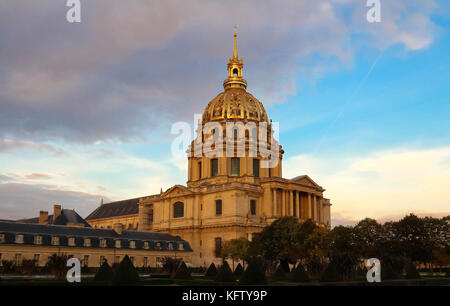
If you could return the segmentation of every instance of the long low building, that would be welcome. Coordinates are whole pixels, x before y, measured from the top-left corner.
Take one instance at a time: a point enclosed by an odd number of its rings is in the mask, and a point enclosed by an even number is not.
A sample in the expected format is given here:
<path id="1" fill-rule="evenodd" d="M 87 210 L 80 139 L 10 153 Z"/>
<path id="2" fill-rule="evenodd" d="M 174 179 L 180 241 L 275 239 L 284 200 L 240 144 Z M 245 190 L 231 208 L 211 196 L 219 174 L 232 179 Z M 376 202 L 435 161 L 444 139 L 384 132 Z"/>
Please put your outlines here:
<path id="1" fill-rule="evenodd" d="M 16 266 L 20 266 L 24 260 L 35 260 L 37 266 L 45 266 L 50 256 L 56 253 L 63 254 L 80 259 L 82 266 L 99 267 L 105 259 L 110 263 L 119 263 L 125 255 L 129 256 L 136 267 L 156 267 L 160 265 L 164 257 L 180 258 L 188 263 L 192 260 L 192 250 L 189 243 L 177 236 L 173 236 L 165 233 L 143 232 L 124 230 L 122 224 L 115 224 L 113 229 L 103 229 L 87 227 L 26 223 L 11 221 L 0 221 L 0 261 L 7 260 L 14 261 Z"/>

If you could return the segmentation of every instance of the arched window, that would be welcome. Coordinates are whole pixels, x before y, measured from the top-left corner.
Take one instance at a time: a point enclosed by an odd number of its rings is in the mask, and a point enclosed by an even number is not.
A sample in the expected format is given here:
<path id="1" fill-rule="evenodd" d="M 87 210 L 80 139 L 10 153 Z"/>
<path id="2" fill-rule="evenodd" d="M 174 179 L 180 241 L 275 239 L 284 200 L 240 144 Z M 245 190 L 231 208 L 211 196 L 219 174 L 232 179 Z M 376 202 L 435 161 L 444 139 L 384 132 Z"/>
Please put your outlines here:
<path id="1" fill-rule="evenodd" d="M 238 158 L 231 158 L 231 176 L 239 176 L 240 174 L 240 159 Z"/>
<path id="2" fill-rule="evenodd" d="M 176 218 L 184 217 L 184 203 L 182 202 L 175 202 L 173 206 L 173 217 Z"/>
<path id="3" fill-rule="evenodd" d="M 235 68 L 233 70 L 233 76 L 236 77 L 238 76 L 238 70 L 239 69 Z"/>

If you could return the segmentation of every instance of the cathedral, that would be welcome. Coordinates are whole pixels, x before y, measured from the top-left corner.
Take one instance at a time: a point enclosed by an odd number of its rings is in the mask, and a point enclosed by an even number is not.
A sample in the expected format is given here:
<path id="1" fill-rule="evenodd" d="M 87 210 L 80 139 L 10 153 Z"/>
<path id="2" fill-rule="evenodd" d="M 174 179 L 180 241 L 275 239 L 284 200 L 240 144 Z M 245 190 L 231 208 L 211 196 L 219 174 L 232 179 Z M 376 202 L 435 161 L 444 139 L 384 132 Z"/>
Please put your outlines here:
<path id="1" fill-rule="evenodd" d="M 127 229 L 142 231 L 168 233 L 188 241 L 193 251 L 192 266 L 206 266 L 213 262 L 218 263 L 220 259 L 220 250 L 225 241 L 242 237 L 249 239 L 279 217 L 286 216 L 295 216 L 302 221 L 311 219 L 321 226 L 330 226 L 330 200 L 323 197 L 324 189 L 305 174 L 291 179 L 282 178 L 282 157 L 284 152 L 280 144 L 275 140 L 273 125 L 262 103 L 247 91 L 247 83 L 243 76 L 243 60 L 238 57 L 237 46 L 237 36 L 235 32 L 233 54 L 227 65 L 228 78 L 223 82 L 224 90 L 208 103 L 203 113 L 196 136 L 187 151 L 188 165 L 188 177 L 187 186 L 176 185 L 159 194 L 102 205 L 86 218 L 92 227 L 111 228 L 116 222 L 123 223 Z"/>

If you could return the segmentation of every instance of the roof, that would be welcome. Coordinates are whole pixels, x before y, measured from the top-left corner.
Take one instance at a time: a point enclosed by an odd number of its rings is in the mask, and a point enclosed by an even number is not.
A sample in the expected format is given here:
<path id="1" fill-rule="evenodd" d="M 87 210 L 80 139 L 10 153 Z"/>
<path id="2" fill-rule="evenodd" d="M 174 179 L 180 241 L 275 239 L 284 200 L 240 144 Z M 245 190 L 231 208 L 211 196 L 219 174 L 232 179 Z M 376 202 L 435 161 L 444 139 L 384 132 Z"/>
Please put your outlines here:
<path id="1" fill-rule="evenodd" d="M 90 227 L 90 226 L 79 214 L 74 211 L 76 210 L 66 209 L 62 209 L 60 214 L 56 219 L 54 223 L 53 220 L 53 215 L 49 215 L 47 220 L 47 224 L 63 225 L 67 225 L 69 223 L 82 224 L 86 227 Z M 35 217 L 35 218 L 24 219 L 18 220 L 15 222 L 34 224 L 39 223 L 39 217 Z"/>
<path id="2" fill-rule="evenodd" d="M 96 209 L 84 219 L 88 220 L 101 219 L 119 216 L 132 215 L 138 214 L 138 205 L 140 198 L 131 199 L 114 202 L 103 204 Z"/>
<path id="3" fill-rule="evenodd" d="M 69 245 L 79 247 L 84 246 L 84 238 L 91 238 L 91 247 L 100 247 L 100 240 L 105 239 L 107 248 L 115 248 L 115 240 L 121 240 L 121 248 L 130 248 L 130 241 L 136 241 L 136 249 L 144 249 L 144 241 L 149 243 L 148 249 L 153 250 L 158 249 L 155 243 L 160 243 L 160 250 L 169 250 L 169 243 L 173 243 L 173 250 L 184 251 L 192 251 L 189 243 L 178 236 L 173 236 L 165 233 L 153 232 L 141 232 L 124 230 L 120 235 L 111 229 L 100 229 L 89 227 L 74 227 L 59 225 L 49 225 L 26 223 L 20 223 L 13 221 L 0 221 L 0 233 L 5 235 L 3 243 L 12 244 L 17 244 L 14 237 L 18 234 L 24 235 L 23 244 L 34 244 L 34 236 L 38 235 L 43 237 L 42 242 L 43 245 L 51 245 L 51 237 L 56 236 L 60 238 L 59 246 L 69 246 L 68 242 L 68 238 L 75 238 L 75 245 Z M 179 244 L 183 245 L 182 250 Z"/>

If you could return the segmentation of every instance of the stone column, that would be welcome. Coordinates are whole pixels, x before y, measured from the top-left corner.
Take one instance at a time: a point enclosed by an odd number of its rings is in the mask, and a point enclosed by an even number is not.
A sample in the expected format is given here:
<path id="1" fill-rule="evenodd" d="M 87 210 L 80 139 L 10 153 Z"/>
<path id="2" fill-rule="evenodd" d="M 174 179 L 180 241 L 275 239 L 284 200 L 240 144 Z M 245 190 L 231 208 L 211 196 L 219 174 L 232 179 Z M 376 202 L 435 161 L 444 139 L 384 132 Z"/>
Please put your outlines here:
<path id="1" fill-rule="evenodd" d="M 294 216 L 294 204 L 293 191 L 291 191 L 293 190 L 289 191 L 290 203 L 290 214 L 288 215 L 293 216 Z"/>
<path id="2" fill-rule="evenodd" d="M 278 216 L 277 207 L 277 189 L 275 188 L 273 188 L 273 215 L 274 217 Z"/>
<path id="3" fill-rule="evenodd" d="M 299 191 L 296 191 L 295 196 L 296 196 L 295 200 L 296 210 L 296 217 L 300 218 L 301 216 L 300 209 L 301 205 L 300 204 L 300 200 Z"/>
<path id="4" fill-rule="evenodd" d="M 282 197 L 280 198 L 282 198 L 281 207 L 281 216 L 285 216 L 286 210 L 286 199 L 285 192 L 282 188 L 281 193 Z"/>
<path id="5" fill-rule="evenodd" d="M 311 219 L 312 218 L 311 203 L 312 205 L 311 196 L 313 196 L 309 193 L 308 192 L 307 199 L 307 218 Z"/>
<path id="6" fill-rule="evenodd" d="M 317 199 L 316 195 L 313 194 L 312 197 L 313 195 L 313 219 L 314 221 L 318 221 L 317 214 Z"/>
<path id="7" fill-rule="evenodd" d="M 318 200 L 319 220 L 320 223 L 323 223 L 323 204 L 322 197 L 319 197 Z"/>

